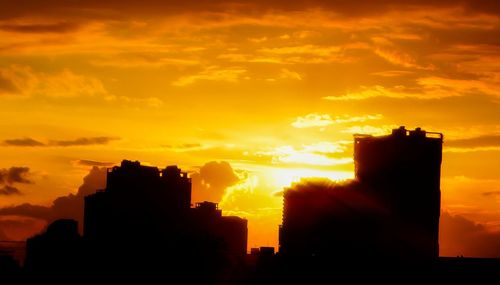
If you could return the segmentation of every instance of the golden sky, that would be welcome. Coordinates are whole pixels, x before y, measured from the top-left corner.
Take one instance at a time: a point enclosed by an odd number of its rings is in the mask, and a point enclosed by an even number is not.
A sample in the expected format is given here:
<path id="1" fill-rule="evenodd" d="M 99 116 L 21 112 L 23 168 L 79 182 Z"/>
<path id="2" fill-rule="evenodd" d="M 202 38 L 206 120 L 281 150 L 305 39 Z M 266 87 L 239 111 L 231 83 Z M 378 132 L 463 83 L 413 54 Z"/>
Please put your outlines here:
<path id="1" fill-rule="evenodd" d="M 384 134 L 400 124 L 445 133 L 442 173 L 442 208 L 450 222 L 444 234 L 445 253 L 480 255 L 491 249 L 478 249 L 458 241 L 450 233 L 469 226 L 472 237 L 481 236 L 500 254 L 500 2 L 494 0 L 430 1 L 281 1 L 197 1 L 121 0 L 103 1 L 22 0 L 0 1 L 0 208 L 26 203 L 49 206 L 55 198 L 75 193 L 92 166 L 109 166 L 126 158 L 161 167 L 174 163 L 198 177 L 196 191 L 218 190 L 217 195 L 194 194 L 200 199 L 217 197 L 225 213 L 249 218 L 249 246 L 277 245 L 282 203 L 279 191 L 300 177 L 319 176 L 341 179 L 352 178 L 352 133 Z M 11 238 L 20 238 L 27 224 L 40 229 L 40 221 L 4 214 L 0 219 Z M 225 177 L 218 186 L 215 177 Z"/>

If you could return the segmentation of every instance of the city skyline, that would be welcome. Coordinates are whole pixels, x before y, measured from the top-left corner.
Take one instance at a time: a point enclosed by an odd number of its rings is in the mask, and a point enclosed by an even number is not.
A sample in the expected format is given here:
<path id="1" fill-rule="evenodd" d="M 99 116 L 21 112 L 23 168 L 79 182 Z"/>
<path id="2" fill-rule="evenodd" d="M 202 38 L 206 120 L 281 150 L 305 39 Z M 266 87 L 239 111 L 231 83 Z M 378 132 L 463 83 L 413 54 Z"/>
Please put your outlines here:
<path id="1" fill-rule="evenodd" d="M 0 3 L 0 190 L 0 238 L 20 241 L 42 230 L 55 213 L 64 214 L 93 189 L 104 187 L 104 169 L 127 159 L 161 167 L 175 163 L 193 178 L 194 201 L 213 200 L 228 214 L 247 218 L 249 230 L 249 247 L 278 246 L 278 227 L 281 221 L 283 188 L 305 177 L 324 177 L 343 180 L 354 178 L 353 133 L 382 135 L 401 125 L 444 133 L 442 176 L 442 236 L 449 247 L 441 248 L 447 255 L 500 256 L 500 180 L 498 171 L 500 158 L 500 42 L 500 4 L 496 1 L 357 1 L 266 1 L 220 0 L 202 4 L 197 1 L 81 1 L 22 1 Z"/>

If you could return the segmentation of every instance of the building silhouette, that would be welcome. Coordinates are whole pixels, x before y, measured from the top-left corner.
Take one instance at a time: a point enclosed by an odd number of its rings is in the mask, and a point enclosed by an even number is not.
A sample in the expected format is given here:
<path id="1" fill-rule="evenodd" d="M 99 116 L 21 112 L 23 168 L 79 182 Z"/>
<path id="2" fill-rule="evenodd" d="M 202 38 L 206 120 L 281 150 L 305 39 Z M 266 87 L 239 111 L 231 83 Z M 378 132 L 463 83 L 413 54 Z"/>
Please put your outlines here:
<path id="1" fill-rule="evenodd" d="M 247 240 L 247 220 L 237 217 L 224 216 L 216 203 L 206 202 L 198 203 L 191 208 L 191 179 L 176 166 L 169 166 L 164 169 L 142 165 L 138 162 L 124 160 L 121 164 L 108 170 L 106 188 L 86 197 L 84 209 L 84 239 L 88 248 L 89 259 L 98 262 L 93 270 L 101 270 L 100 274 L 109 275 L 111 270 L 122 275 L 124 271 L 128 274 L 159 273 L 168 272 L 177 276 L 182 272 L 188 275 L 187 271 L 196 273 L 193 278 L 214 279 L 218 276 L 208 276 L 219 272 L 221 267 L 242 262 L 246 254 Z"/>
<path id="2" fill-rule="evenodd" d="M 63 272 L 68 275 L 75 274 L 80 271 L 83 260 L 83 246 L 82 239 L 78 232 L 78 222 L 71 219 L 60 219 L 51 223 L 44 232 L 28 239 L 26 243 L 26 256 L 24 268 L 31 278 L 40 278 L 44 276 L 55 276 L 59 275 Z"/>
<path id="3" fill-rule="evenodd" d="M 396 261 L 409 261 L 416 262 L 437 259 L 439 252 L 438 238 L 440 207 L 440 169 L 442 154 L 442 134 L 425 132 L 419 128 L 411 131 L 401 127 L 386 136 L 377 137 L 365 135 L 355 135 L 354 143 L 355 179 L 347 182 L 337 183 L 322 179 L 303 181 L 285 190 L 284 198 L 283 222 L 280 228 L 280 254 L 287 256 L 316 256 L 340 261 L 382 259 Z"/>
<path id="4" fill-rule="evenodd" d="M 371 191 L 370 195 L 376 197 L 389 211 L 394 218 L 391 225 L 398 229 L 392 235 L 394 255 L 405 256 L 415 258 L 437 258 L 439 254 L 439 245 L 438 241 L 440 208 L 440 183 L 443 135 L 439 133 L 427 132 L 419 128 L 410 131 L 402 127 L 393 130 L 391 135 L 379 137 L 365 136 L 355 136 L 354 147 L 355 175 L 356 179 Z"/>

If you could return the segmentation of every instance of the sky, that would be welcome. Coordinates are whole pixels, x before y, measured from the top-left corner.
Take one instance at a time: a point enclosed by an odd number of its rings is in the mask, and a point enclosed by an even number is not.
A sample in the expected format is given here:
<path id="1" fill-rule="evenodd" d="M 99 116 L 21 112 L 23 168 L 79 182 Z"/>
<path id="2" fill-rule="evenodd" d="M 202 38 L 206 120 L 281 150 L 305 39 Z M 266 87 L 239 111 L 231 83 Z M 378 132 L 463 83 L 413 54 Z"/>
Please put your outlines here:
<path id="1" fill-rule="evenodd" d="M 303 177 L 326 177 L 339 180 L 353 178 L 352 142 L 354 133 L 381 135 L 400 125 L 443 133 L 441 255 L 500 256 L 500 2 L 494 0 L 428 1 L 305 1 L 196 1 L 122 0 L 101 1 L 21 0 L 0 2 L 0 238 L 23 239 L 44 227 L 49 212 L 70 201 L 77 201 L 94 189 L 87 186 L 103 187 L 104 169 L 127 159 L 161 167 L 176 164 L 192 175 L 194 199 L 219 201 L 224 214 L 243 216 L 249 220 L 249 246 L 277 246 L 278 226 L 281 222 L 283 188 Z"/>

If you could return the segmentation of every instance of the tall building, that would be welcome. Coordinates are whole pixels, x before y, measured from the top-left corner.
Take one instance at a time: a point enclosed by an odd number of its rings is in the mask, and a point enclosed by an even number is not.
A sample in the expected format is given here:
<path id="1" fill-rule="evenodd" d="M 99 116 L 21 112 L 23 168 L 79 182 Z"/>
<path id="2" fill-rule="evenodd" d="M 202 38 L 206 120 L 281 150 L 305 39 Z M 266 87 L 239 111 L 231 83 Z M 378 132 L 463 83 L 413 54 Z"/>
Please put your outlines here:
<path id="1" fill-rule="evenodd" d="M 108 170 L 106 189 L 85 197 L 84 226 L 84 239 L 88 244 L 92 255 L 91 260 L 97 260 L 102 268 L 111 268 L 110 263 L 117 272 L 129 271 L 146 272 L 181 272 L 190 268 L 206 268 L 215 264 L 225 258 L 242 259 L 246 253 L 247 239 L 247 220 L 236 217 L 223 216 L 216 203 L 202 202 L 191 208 L 191 179 L 176 166 L 168 166 L 164 169 L 142 165 L 138 162 L 124 160 L 121 164 Z"/>
<path id="2" fill-rule="evenodd" d="M 171 232 L 175 232 L 183 228 L 190 210 L 191 188 L 191 180 L 187 177 L 187 173 L 182 173 L 180 169 L 175 166 L 169 166 L 162 170 L 155 167 L 139 165 L 141 163 L 124 160 L 121 165 L 108 169 L 106 185 L 106 189 L 85 197 L 84 222 L 84 235 L 86 239 L 99 240 L 109 239 L 114 240 L 128 237 L 141 238 L 145 236 L 152 238 L 166 238 L 171 237 Z"/>
<path id="3" fill-rule="evenodd" d="M 302 181 L 285 190 L 284 201 L 283 223 L 280 229 L 280 253 L 287 255 L 335 257 L 344 260 L 348 258 L 381 258 L 395 260 L 420 261 L 437 258 L 439 253 L 438 236 L 440 208 L 440 170 L 442 155 L 442 134 L 425 132 L 419 128 L 409 131 L 403 127 L 394 130 L 390 135 L 378 137 L 366 135 L 355 135 L 354 143 L 355 180 L 338 184 L 330 181 Z"/>
<path id="4" fill-rule="evenodd" d="M 399 254 L 424 258 L 437 258 L 439 254 L 439 245 L 438 241 L 440 208 L 440 183 L 443 135 L 439 133 L 427 132 L 419 128 L 412 130 L 406 130 L 404 126 L 393 130 L 391 135 L 379 137 L 367 136 L 355 136 L 354 147 L 355 177 L 361 183 L 367 186 L 367 191 L 382 202 L 396 220 L 394 225 L 399 228 L 393 235 Z"/>

